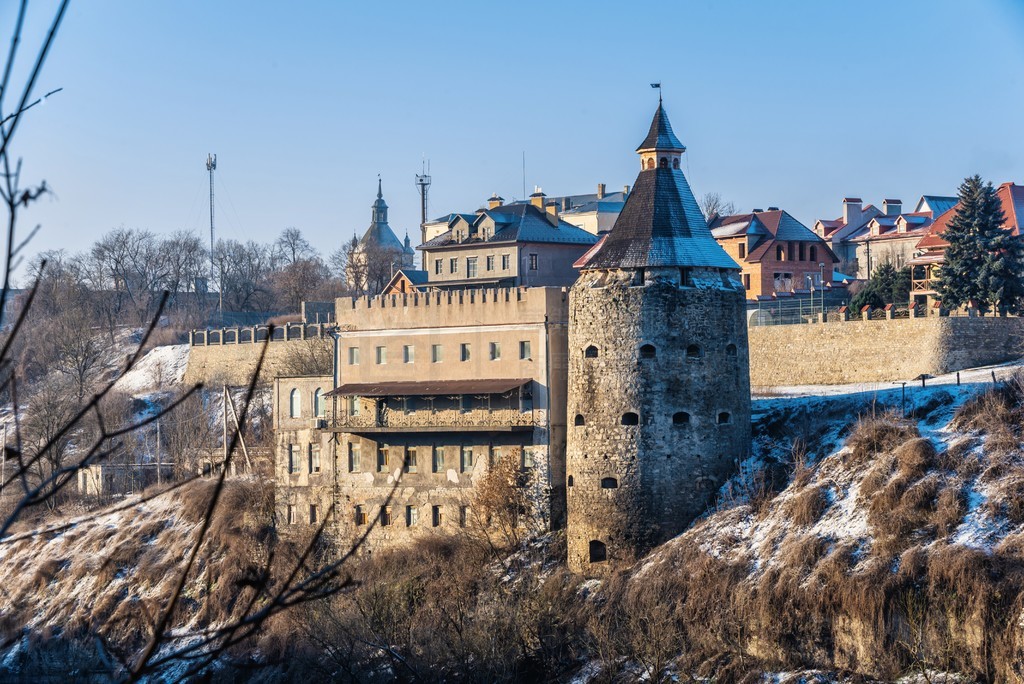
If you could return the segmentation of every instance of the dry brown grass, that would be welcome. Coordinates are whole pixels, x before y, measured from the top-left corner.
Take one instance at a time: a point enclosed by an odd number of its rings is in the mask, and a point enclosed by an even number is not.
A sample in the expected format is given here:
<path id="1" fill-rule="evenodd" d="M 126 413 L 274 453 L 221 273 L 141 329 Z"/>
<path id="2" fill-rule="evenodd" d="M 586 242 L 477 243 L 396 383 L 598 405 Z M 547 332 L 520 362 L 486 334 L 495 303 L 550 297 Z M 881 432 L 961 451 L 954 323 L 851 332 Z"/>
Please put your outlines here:
<path id="1" fill-rule="evenodd" d="M 916 479 L 921 477 L 936 465 L 936 452 L 934 447 L 928 439 L 918 438 L 905 441 L 895 449 L 894 454 L 900 475 L 910 479 Z"/>
<path id="2" fill-rule="evenodd" d="M 877 413 L 865 414 L 860 417 L 853 427 L 846 443 L 850 450 L 850 463 L 864 463 L 876 456 L 890 452 L 909 440 L 920 436 L 916 425 L 892 411 L 883 411 Z"/>
<path id="3" fill-rule="evenodd" d="M 795 525 L 802 527 L 811 526 L 817 522 L 828 506 L 827 487 L 823 486 L 807 487 L 788 502 L 787 511 L 789 517 Z"/>

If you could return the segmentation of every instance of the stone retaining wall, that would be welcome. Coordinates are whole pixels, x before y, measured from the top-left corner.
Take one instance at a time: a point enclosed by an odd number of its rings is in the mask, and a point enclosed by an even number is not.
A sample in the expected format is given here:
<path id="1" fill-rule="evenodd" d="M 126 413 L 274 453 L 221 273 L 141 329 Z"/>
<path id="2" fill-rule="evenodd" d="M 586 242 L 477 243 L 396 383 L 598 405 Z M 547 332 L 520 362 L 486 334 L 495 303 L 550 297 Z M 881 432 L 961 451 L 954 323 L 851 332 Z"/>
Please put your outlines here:
<path id="1" fill-rule="evenodd" d="M 750 327 L 749 332 L 751 385 L 756 386 L 882 382 L 912 379 L 921 374 L 936 375 L 972 367 L 1009 361 L 1024 356 L 1024 318 L 928 317 L 907 319 L 834 322 L 817 324 Z"/>

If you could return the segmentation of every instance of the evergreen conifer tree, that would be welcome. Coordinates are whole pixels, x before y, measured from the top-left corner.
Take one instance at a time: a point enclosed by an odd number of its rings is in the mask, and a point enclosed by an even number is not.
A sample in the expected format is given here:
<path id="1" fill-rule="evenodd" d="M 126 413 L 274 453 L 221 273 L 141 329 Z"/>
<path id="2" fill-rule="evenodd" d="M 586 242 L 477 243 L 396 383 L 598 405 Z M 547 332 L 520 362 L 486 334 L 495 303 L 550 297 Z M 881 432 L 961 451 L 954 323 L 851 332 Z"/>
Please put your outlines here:
<path id="1" fill-rule="evenodd" d="M 1008 239 L 1002 227 L 1005 219 L 1001 206 L 991 183 L 985 184 L 978 174 L 965 179 L 959 189 L 959 203 L 954 216 L 942 237 L 948 243 L 937 289 L 944 308 L 955 309 L 974 301 L 983 311 L 1009 297 L 1020 298 L 1019 283 L 1010 284 L 1009 279 L 1016 269 L 1015 277 L 1019 277 L 1023 254 L 1017 242 Z"/>
<path id="2" fill-rule="evenodd" d="M 986 230 L 982 238 L 987 247 L 978 282 L 982 300 L 986 303 L 986 309 L 990 307 L 998 311 L 1000 315 L 1020 313 L 1024 299 L 1024 238 L 1002 227 L 1005 217 L 996 194 L 989 183 L 986 189 L 985 212 L 992 218 L 984 224 Z"/>

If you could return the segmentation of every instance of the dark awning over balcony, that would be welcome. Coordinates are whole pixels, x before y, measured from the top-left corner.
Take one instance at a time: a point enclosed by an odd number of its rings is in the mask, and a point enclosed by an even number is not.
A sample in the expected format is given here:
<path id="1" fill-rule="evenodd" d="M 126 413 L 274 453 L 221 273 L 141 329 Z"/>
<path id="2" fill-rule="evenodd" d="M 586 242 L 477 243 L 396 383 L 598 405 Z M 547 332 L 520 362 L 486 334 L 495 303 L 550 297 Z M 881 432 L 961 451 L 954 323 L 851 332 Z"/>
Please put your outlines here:
<path id="1" fill-rule="evenodd" d="M 470 379 L 466 380 L 452 380 L 364 383 L 344 383 L 324 396 L 359 396 L 363 397 L 410 396 L 434 396 L 502 394 L 521 387 L 529 383 L 531 379 Z"/>

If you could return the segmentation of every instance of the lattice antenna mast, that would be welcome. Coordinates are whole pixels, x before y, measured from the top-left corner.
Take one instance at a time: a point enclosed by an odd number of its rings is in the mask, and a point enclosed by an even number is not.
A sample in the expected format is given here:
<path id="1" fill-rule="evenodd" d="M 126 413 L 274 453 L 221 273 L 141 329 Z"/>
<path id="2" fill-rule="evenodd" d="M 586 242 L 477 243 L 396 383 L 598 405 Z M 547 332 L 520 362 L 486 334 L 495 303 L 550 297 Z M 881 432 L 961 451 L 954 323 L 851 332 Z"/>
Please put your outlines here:
<path id="1" fill-rule="evenodd" d="M 217 159 L 216 154 L 208 154 L 206 165 L 209 174 L 210 192 L 210 199 L 209 203 L 210 215 L 210 284 L 212 287 L 215 277 L 214 249 L 215 245 L 214 210 L 214 174 L 217 164 Z"/>
<path id="2" fill-rule="evenodd" d="M 425 227 L 427 216 L 427 211 L 428 191 L 431 184 L 431 177 L 429 174 L 429 163 L 424 160 L 421 174 L 416 175 L 415 179 L 415 183 L 421 196 L 421 243 L 426 242 Z"/>

